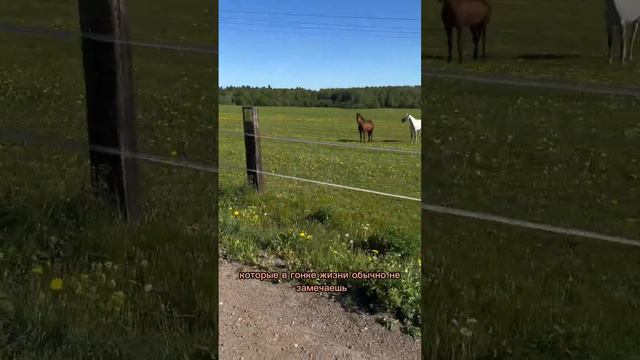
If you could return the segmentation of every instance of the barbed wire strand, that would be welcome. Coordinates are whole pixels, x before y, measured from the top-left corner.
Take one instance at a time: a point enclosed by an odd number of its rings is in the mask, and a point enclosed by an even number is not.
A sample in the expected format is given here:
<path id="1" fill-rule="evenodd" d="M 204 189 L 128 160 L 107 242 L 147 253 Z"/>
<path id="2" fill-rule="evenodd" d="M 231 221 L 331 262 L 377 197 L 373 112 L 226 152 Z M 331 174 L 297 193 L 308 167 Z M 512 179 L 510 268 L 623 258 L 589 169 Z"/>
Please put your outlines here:
<path id="1" fill-rule="evenodd" d="M 594 232 L 571 228 L 561 227 L 545 224 L 515 219 L 506 217 L 483 213 L 423 203 L 421 209 L 435 213 L 455 216 L 504 224 L 514 226 L 564 235 L 573 236 L 633 246 L 640 247 L 640 241 L 632 239 L 601 234 Z"/>
<path id="2" fill-rule="evenodd" d="M 217 50 L 213 48 L 193 45 L 181 45 L 166 43 L 157 43 L 123 40 L 116 39 L 115 37 L 97 33 L 56 30 L 45 29 L 12 25 L 0 22 L 0 31 L 25 35 L 60 38 L 65 39 L 74 39 L 82 37 L 98 41 L 129 45 L 138 47 L 190 52 L 210 54 L 218 54 Z"/>
<path id="3" fill-rule="evenodd" d="M 252 137 L 257 138 L 262 138 L 272 140 L 288 142 L 327 146 L 348 148 L 351 149 L 359 149 L 369 151 L 382 152 L 406 154 L 416 155 L 420 155 L 421 151 L 417 151 L 389 148 L 381 148 L 362 146 L 351 144 L 345 144 L 326 141 L 315 141 L 296 138 L 289 138 L 269 136 L 262 135 L 256 136 L 255 134 L 251 134 L 238 131 L 219 129 L 219 132 Z"/>
<path id="4" fill-rule="evenodd" d="M 640 241 L 633 239 L 602 234 L 569 227 L 562 227 L 516 219 L 478 212 L 430 204 L 422 201 L 422 209 L 435 213 L 498 223 L 563 235 L 574 236 L 584 238 L 640 247 Z M 32 144 L 48 145 L 54 147 L 63 147 L 75 150 L 84 150 L 88 149 L 99 152 L 137 158 L 146 161 L 197 170 L 217 173 L 219 168 L 211 165 L 205 165 L 183 160 L 177 160 L 148 154 L 128 152 L 113 148 L 89 145 L 78 140 L 68 139 L 64 141 L 55 141 L 31 134 L 13 132 L 9 133 L 5 131 L 0 134 L 0 138 L 18 143 L 25 142 Z M 269 172 L 252 170 L 255 172 L 270 176 L 336 188 L 362 192 L 399 199 L 420 202 L 419 198 L 344 185 Z M 231 169 L 246 171 L 246 168 L 234 167 L 227 167 Z"/>
<path id="5" fill-rule="evenodd" d="M 542 89 L 558 90 L 563 91 L 585 93 L 589 93 L 601 95 L 640 97 L 640 88 L 630 87 L 618 87 L 598 85 L 592 85 L 584 83 L 571 84 L 571 83 L 518 78 L 502 76 L 493 76 L 465 74 L 439 70 L 427 69 L 423 68 L 422 76 L 427 78 L 427 82 L 431 78 L 449 80 L 460 80 L 464 81 L 495 85 L 501 85 Z"/>
<path id="6" fill-rule="evenodd" d="M 292 16 L 307 17 L 330 18 L 340 18 L 357 19 L 380 20 L 393 20 L 420 21 L 420 18 L 391 17 L 358 16 L 342 15 L 313 14 L 287 13 L 289 12 L 268 12 L 260 11 L 238 10 L 219 10 L 219 13 L 233 13 L 256 14 L 274 16 Z"/>
<path id="7" fill-rule="evenodd" d="M 432 69 L 428 69 L 423 64 L 422 71 L 422 77 L 451 80 L 460 80 L 495 85 L 527 87 L 531 88 L 546 89 L 606 95 L 640 97 L 640 88 L 626 87 L 619 87 L 584 84 L 572 84 L 564 82 L 545 81 L 493 76 L 483 76 Z M 213 54 L 217 54 L 217 49 L 194 46 L 119 40 L 113 37 L 100 34 L 90 33 L 79 34 L 75 32 L 16 26 L 0 22 L 0 31 L 24 34 L 62 38 L 73 38 L 81 36 L 99 41 L 129 44 L 134 46 L 179 51 Z"/>

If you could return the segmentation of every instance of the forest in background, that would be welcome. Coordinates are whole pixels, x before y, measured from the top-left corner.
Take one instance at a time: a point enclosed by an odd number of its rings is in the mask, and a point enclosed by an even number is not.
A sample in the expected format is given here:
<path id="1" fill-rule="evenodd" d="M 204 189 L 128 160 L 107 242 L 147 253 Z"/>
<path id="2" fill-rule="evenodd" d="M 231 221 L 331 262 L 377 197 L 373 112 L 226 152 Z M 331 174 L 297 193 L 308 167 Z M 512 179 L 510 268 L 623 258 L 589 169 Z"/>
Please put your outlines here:
<path id="1" fill-rule="evenodd" d="M 421 86 L 392 86 L 376 87 L 342 88 L 311 90 L 302 88 L 286 89 L 280 89 L 268 87 L 256 87 L 243 86 L 220 88 L 219 101 L 221 105 L 276 106 L 321 107 L 354 108 L 421 108 Z"/>

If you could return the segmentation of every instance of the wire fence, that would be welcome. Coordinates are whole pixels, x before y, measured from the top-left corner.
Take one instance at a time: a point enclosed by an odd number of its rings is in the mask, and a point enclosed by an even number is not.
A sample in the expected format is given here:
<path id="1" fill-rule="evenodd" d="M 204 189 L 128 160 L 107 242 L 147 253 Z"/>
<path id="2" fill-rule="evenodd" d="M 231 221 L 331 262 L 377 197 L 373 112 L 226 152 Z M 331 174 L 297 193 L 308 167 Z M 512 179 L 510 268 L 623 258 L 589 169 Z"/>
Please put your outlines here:
<path id="1" fill-rule="evenodd" d="M 420 155 L 421 151 L 406 150 L 402 149 L 373 147 L 344 143 L 340 143 L 325 141 L 316 141 L 297 138 L 290 138 L 259 135 L 251 134 L 239 131 L 219 129 L 219 132 L 241 136 L 249 136 L 264 139 L 286 142 L 299 143 L 314 145 L 328 146 L 341 148 L 354 149 L 358 149 L 367 151 L 391 153 L 416 155 Z"/>
<path id="2" fill-rule="evenodd" d="M 215 173 L 220 171 L 220 167 L 197 163 L 182 159 L 175 159 L 137 152 L 128 152 L 113 148 L 90 145 L 80 141 L 68 139 L 64 140 L 27 133 L 21 133 L 4 129 L 0 134 L 1 139 L 12 143 L 58 147 L 73 151 L 85 153 L 89 151 L 138 159 L 142 161 L 170 166 Z M 607 235 L 568 227 L 561 227 L 466 210 L 447 207 L 422 202 L 422 210 L 434 213 L 509 225 L 563 235 L 572 236 L 640 247 L 640 241 L 634 239 Z M 516 86 L 590 93 L 605 95 L 640 96 L 640 89 L 577 84 L 486 76 L 481 76 L 423 69 L 423 74 L 429 77 L 454 80 L 460 80 L 506 86 Z M 215 49 L 199 46 L 124 41 L 98 34 L 63 31 L 16 26 L 0 22 L 0 31 L 28 35 L 52 37 L 70 39 L 82 37 L 100 41 L 128 44 L 134 46 L 155 48 L 167 50 L 214 54 L 218 54 Z M 415 202 L 421 202 L 419 198 L 362 188 L 270 172 L 260 171 L 264 175 L 340 189 L 361 192 L 391 198 Z M 345 144 L 276 137 L 262 137 L 276 140 L 321 145 L 347 147 L 378 151 L 420 154 L 420 152 L 407 150 L 369 148 Z M 224 169 L 244 171 L 248 169 L 237 167 L 230 167 Z M 304 14 L 297 14 L 297 16 L 321 17 L 320 15 Z M 419 20 L 406 18 L 385 18 L 397 20 Z M 273 15 L 288 15 L 284 13 L 269 13 Z M 233 12 L 224 10 L 220 12 Z"/>
<path id="3" fill-rule="evenodd" d="M 29 133 L 4 130 L 0 134 L 0 139 L 18 144 L 37 145 L 64 149 L 76 152 L 86 153 L 90 150 L 101 153 L 138 159 L 147 162 L 206 172 L 219 173 L 220 169 L 235 171 L 246 171 L 245 167 L 233 166 L 220 167 L 209 165 L 201 164 L 181 159 L 175 159 L 137 152 L 128 152 L 113 148 L 89 145 L 81 141 L 71 139 L 61 140 L 49 136 L 37 135 Z M 569 227 L 562 227 L 484 213 L 431 204 L 422 201 L 422 209 L 436 214 L 449 215 L 470 219 L 479 220 L 552 233 L 633 246 L 640 247 L 640 240 L 603 234 L 595 232 Z M 413 197 L 328 182 L 264 171 L 256 171 L 265 175 L 280 178 L 334 188 L 376 195 L 384 197 L 415 202 L 421 202 L 420 198 Z"/>
<path id="4" fill-rule="evenodd" d="M 540 80 L 500 76 L 477 75 L 453 71 L 429 69 L 423 64 L 422 75 L 428 78 L 462 81 L 494 85 L 532 88 L 604 95 L 640 97 L 640 87 L 620 87 L 597 84 L 574 83 L 546 80 Z M 90 33 L 82 33 L 75 31 L 63 31 L 14 25 L 0 21 L 0 31 L 27 35 L 71 39 L 75 39 L 84 37 L 100 41 L 128 44 L 133 46 L 187 52 L 211 54 L 217 54 L 217 49 L 200 45 L 194 45 L 132 41 L 121 41 L 105 35 Z"/>

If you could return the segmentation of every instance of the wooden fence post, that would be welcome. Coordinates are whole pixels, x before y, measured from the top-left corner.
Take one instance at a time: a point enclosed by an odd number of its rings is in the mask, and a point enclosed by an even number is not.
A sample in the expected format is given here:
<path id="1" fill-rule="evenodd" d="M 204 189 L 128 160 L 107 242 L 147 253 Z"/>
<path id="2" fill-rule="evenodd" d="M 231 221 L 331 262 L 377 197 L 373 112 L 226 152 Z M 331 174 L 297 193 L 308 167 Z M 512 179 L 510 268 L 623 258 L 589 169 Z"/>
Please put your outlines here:
<path id="1" fill-rule="evenodd" d="M 259 119 L 257 107 L 243 107 L 243 114 L 244 136 L 246 154 L 246 158 L 248 182 L 259 192 L 264 191 L 264 177 L 262 171 L 262 164 L 259 127 Z"/>
<path id="2" fill-rule="evenodd" d="M 129 222 L 137 222 L 140 216 L 139 199 L 138 168 L 136 159 L 123 153 L 133 153 L 137 151 L 135 124 L 134 90 L 132 80 L 131 45 L 127 43 L 129 39 L 129 25 L 123 0 L 78 0 L 80 25 L 82 33 L 82 46 L 86 96 L 88 134 L 91 147 L 90 154 L 92 185 L 100 194 L 108 199 Z M 95 149 L 96 146 L 112 148 L 119 151 L 119 154 L 108 154 Z"/>

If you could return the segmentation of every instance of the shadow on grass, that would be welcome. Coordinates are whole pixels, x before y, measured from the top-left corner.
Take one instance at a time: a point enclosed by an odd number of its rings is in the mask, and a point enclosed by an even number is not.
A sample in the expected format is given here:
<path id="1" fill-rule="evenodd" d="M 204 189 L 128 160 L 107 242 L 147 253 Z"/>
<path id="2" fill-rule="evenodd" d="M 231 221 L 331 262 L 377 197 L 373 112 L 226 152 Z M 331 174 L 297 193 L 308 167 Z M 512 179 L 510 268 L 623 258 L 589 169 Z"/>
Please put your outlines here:
<path id="1" fill-rule="evenodd" d="M 565 54 L 543 53 L 527 53 L 523 54 L 516 55 L 516 59 L 527 60 L 555 60 L 574 59 L 583 58 L 583 56 L 578 54 Z"/>
<path id="2" fill-rule="evenodd" d="M 375 140 L 375 139 L 370 143 L 377 143 L 375 142 L 382 143 L 398 143 L 402 142 L 401 140 L 389 139 L 379 140 Z M 336 142 L 351 143 L 362 143 L 358 140 L 344 139 L 337 139 Z M 368 140 L 365 144 L 369 144 Z"/>

